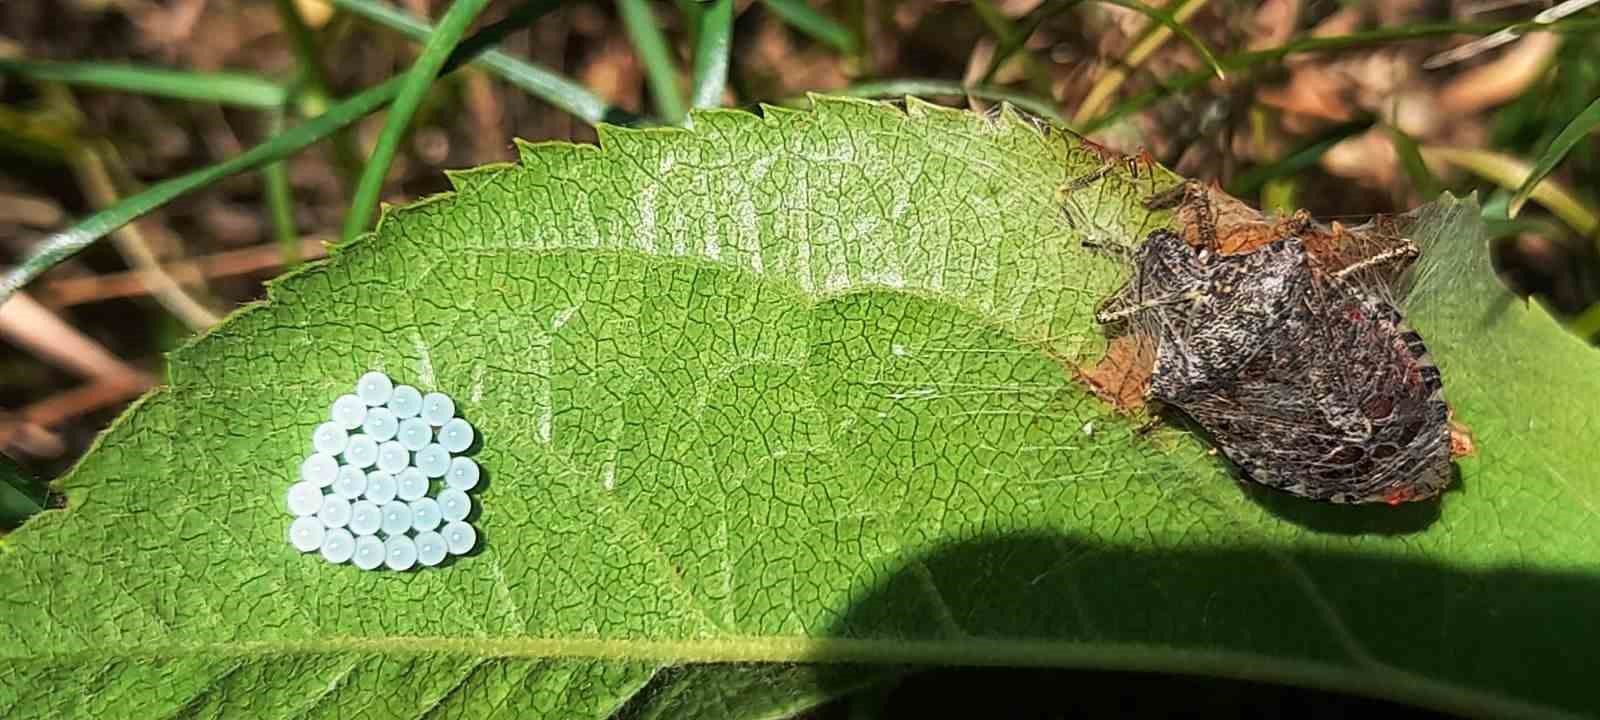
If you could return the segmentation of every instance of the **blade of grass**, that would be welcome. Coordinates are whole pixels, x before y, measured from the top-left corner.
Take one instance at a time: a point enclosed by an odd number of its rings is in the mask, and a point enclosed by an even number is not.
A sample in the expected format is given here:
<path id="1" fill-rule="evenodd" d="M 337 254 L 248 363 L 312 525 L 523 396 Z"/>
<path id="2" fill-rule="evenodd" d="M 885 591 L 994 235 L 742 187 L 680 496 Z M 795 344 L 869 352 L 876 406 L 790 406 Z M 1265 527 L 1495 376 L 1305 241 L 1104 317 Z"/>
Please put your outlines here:
<path id="1" fill-rule="evenodd" d="M 713 0 L 704 6 L 699 16 L 691 86 L 691 108 L 706 108 L 719 106 L 727 83 L 733 19 L 733 0 Z"/>
<path id="2" fill-rule="evenodd" d="M 300 241 L 294 218 L 294 201 L 285 161 L 279 161 L 264 165 L 261 174 L 274 237 L 282 252 L 283 263 L 286 268 L 292 268 L 300 262 Z M 272 112 L 270 119 L 270 132 L 275 135 L 283 131 L 283 112 Z"/>
<path id="3" fill-rule="evenodd" d="M 1531 172 L 1514 194 L 1509 204 L 1509 216 L 1515 218 L 1536 187 L 1560 163 L 1576 144 L 1591 132 L 1600 127 L 1600 98 L 1598 98 L 1575 117 L 1558 135 L 1538 158 Z"/>
<path id="4" fill-rule="evenodd" d="M 872 65 L 870 54 L 867 49 L 872 46 L 873 12 L 868 6 L 870 0 L 841 0 L 841 13 L 845 19 L 842 23 L 850 29 L 851 36 L 854 40 L 853 47 L 847 51 L 843 68 L 847 76 L 854 78 L 870 72 Z"/>
<path id="5" fill-rule="evenodd" d="M 389 109 L 385 123 L 364 168 L 345 219 L 341 237 L 347 242 L 367 230 L 393 159 L 410 126 L 411 119 L 435 80 L 452 51 L 465 34 L 469 26 L 490 0 L 455 0 L 425 44 L 418 58 L 406 74 L 398 95 Z"/>
<path id="6" fill-rule="evenodd" d="M 1290 176 L 1314 166 L 1327 150 L 1343 140 L 1367 130 L 1373 125 L 1373 118 L 1367 117 L 1340 124 L 1326 131 L 1316 138 L 1277 161 L 1242 174 L 1235 178 L 1228 188 L 1229 193 L 1239 197 L 1252 196 L 1270 180 Z"/>
<path id="7" fill-rule="evenodd" d="M 800 32 L 843 53 L 850 54 L 855 53 L 859 45 L 855 36 L 848 27 L 820 13 L 803 0 L 763 0 L 763 4 L 779 18 Z"/>
<path id="8" fill-rule="evenodd" d="M 317 99 L 331 96 L 331 83 L 325 66 L 318 51 L 317 40 L 301 14 L 295 0 L 275 0 L 279 17 L 296 55 L 304 85 Z M 354 139 L 348 131 L 342 130 L 334 134 L 331 141 L 332 157 L 346 192 L 353 187 L 359 175 L 361 162 Z M 282 118 L 280 114 L 274 118 L 276 132 L 281 129 Z"/>
<path id="9" fill-rule="evenodd" d="M 1433 70 L 1472 58 L 1489 50 L 1518 40 L 1523 35 L 1520 31 L 1508 29 L 1456 47 L 1428 58 L 1422 64 L 1423 70 Z M 1567 0 L 1536 14 L 1532 21 L 1536 23 L 1550 23 L 1580 11 L 1596 3 L 1598 0 Z"/>
<path id="10" fill-rule="evenodd" d="M 152 296 L 160 305 L 192 331 L 201 332 L 215 325 L 221 316 L 170 276 L 151 247 L 144 229 L 137 223 L 129 223 L 112 232 L 113 244 L 131 268 L 137 271 Z M 120 198 L 105 156 L 115 152 L 107 141 L 85 143 L 75 155 L 72 166 L 84 194 L 95 207 L 109 207 L 117 204 Z"/>
<path id="11" fill-rule="evenodd" d="M 0 455 L 0 525 L 13 527 L 19 525 L 29 517 L 43 510 L 46 502 L 46 495 L 42 484 L 32 478 L 8 457 Z"/>
<path id="12" fill-rule="evenodd" d="M 983 83 L 991 82 L 998 71 L 1013 55 L 1024 47 L 1027 41 L 1038 28 L 1051 19 L 1080 5 L 1084 0 L 1058 0 L 1054 2 L 1047 1 L 1040 4 L 1015 23 L 1015 32 L 1008 38 L 1004 38 L 998 43 L 993 57 L 982 78 Z"/>
<path id="13" fill-rule="evenodd" d="M 1167 14 L 1129 0 L 1100 0 L 1109 3 L 1144 12 L 1160 24 L 1151 26 L 1125 55 L 1120 66 L 1111 68 L 1096 81 L 1073 117 L 1074 124 L 1081 125 L 1100 111 L 1128 76 L 1129 72 L 1140 65 L 1176 31 L 1188 38 L 1193 38 L 1181 24 L 1206 4 L 1207 0 L 1175 0 L 1177 6 L 1174 12 Z M 1222 76 L 1223 70 L 1209 51 L 1202 48 L 1201 52 L 1217 76 Z"/>
<path id="14" fill-rule="evenodd" d="M 1569 331 L 1588 342 L 1595 343 L 1600 335 L 1600 304 L 1593 304 L 1569 322 L 1567 327 Z"/>
<path id="15" fill-rule="evenodd" d="M 983 85 L 964 86 L 957 82 L 937 79 L 890 79 L 888 80 L 858 83 L 837 92 L 844 95 L 859 97 L 945 96 L 960 97 L 972 96 L 988 100 L 1008 102 L 1031 113 L 1060 122 L 1066 122 L 1050 101 L 1001 88 Z"/>
<path id="16" fill-rule="evenodd" d="M 1187 43 L 1199 54 L 1206 65 L 1219 78 L 1225 78 L 1225 71 L 1209 48 L 1183 24 L 1190 17 L 1205 4 L 1192 2 L 1178 6 L 1174 11 L 1169 13 L 1165 9 L 1152 7 L 1136 0 L 1095 0 L 1099 2 L 1126 8 L 1140 13 L 1160 23 Z"/>
<path id="17" fill-rule="evenodd" d="M 228 72 L 207 73 L 128 65 L 87 62 L 82 63 L 38 61 L 0 58 L 0 73 L 41 81 L 49 81 L 139 94 L 257 108 L 273 108 L 282 105 L 287 94 L 284 88 L 268 80 L 248 74 Z"/>
<path id="18" fill-rule="evenodd" d="M 1386 129 L 1403 168 L 1417 193 L 1425 199 L 1432 200 L 1438 196 L 1442 187 L 1438 180 L 1429 169 L 1420 152 L 1419 147 L 1413 138 L 1396 126 L 1386 125 Z"/>
<path id="19" fill-rule="evenodd" d="M 969 5 L 995 38 L 984 70 L 975 78 L 964 75 L 963 82 L 975 84 L 991 84 L 1001 67 L 1022 47 L 1037 28 L 1037 24 L 1029 24 L 1034 14 L 1027 15 L 1014 21 L 998 8 L 992 0 L 976 0 Z M 1016 58 L 1028 91 L 1040 95 L 1050 95 L 1051 80 L 1047 72 L 1027 53 Z"/>
<path id="20" fill-rule="evenodd" d="M 367 89 L 332 106 L 327 112 L 291 128 L 235 157 L 156 184 L 49 237 L 37 244 L 21 262 L 0 278 L 0 305 L 18 289 L 61 261 L 79 252 L 124 224 L 156 209 L 175 198 L 234 174 L 254 169 L 289 156 L 353 123 L 393 100 L 406 76 L 399 76 Z M 482 29 L 460 45 L 445 64 L 442 72 L 446 73 L 473 59 L 550 8 L 554 3 L 528 3 L 502 21 Z"/>
<path id="21" fill-rule="evenodd" d="M 617 7 L 630 40 L 646 73 L 646 77 L 657 113 L 666 124 L 680 125 L 685 115 L 684 103 L 678 87 L 677 71 L 665 39 L 660 30 L 647 0 L 617 0 Z"/>
<path id="22" fill-rule="evenodd" d="M 637 118 L 609 104 L 580 85 L 549 70 L 491 49 L 475 61 L 502 79 L 555 107 L 582 119 L 593 126 L 602 122 L 625 124 L 636 122 Z M 434 31 L 431 25 L 400 10 L 374 0 L 324 0 L 333 6 L 369 21 L 400 33 L 414 40 L 424 40 Z"/>
<path id="23" fill-rule="evenodd" d="M 1291 55 L 1371 47 L 1402 41 L 1466 34 L 1486 35 L 1508 28 L 1520 28 L 1527 32 L 1554 32 L 1564 34 L 1582 34 L 1600 31 L 1600 18 L 1572 17 L 1548 24 L 1522 23 L 1453 23 L 1419 24 L 1383 28 L 1335 36 L 1298 39 L 1277 47 L 1239 53 L 1218 58 L 1219 65 L 1227 72 L 1237 73 L 1263 65 L 1272 65 Z M 1081 124 L 1083 133 L 1092 133 L 1165 97 L 1190 91 L 1202 85 L 1214 76 L 1210 69 L 1201 69 L 1162 79 L 1158 86 L 1129 98 L 1093 120 Z"/>
<path id="24" fill-rule="evenodd" d="M 1531 173 L 1529 163 L 1517 158 L 1487 150 L 1438 146 L 1424 146 L 1419 150 L 1425 158 L 1463 168 L 1508 190 L 1520 187 Z M 1600 214 L 1585 205 L 1577 197 L 1553 180 L 1546 178 L 1535 184 L 1530 196 L 1581 235 L 1594 238 L 1600 228 Z"/>

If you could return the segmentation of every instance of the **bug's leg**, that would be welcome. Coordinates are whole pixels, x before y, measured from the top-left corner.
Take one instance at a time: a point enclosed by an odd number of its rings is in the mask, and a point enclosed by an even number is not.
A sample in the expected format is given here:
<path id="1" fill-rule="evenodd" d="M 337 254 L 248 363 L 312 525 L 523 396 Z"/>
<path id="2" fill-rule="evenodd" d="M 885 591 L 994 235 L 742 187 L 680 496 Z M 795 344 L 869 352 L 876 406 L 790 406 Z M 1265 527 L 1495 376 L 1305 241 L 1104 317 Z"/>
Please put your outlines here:
<path id="1" fill-rule="evenodd" d="M 1121 302 L 1114 298 L 1096 312 L 1095 321 L 1101 325 L 1115 323 L 1147 310 L 1163 306 L 1187 304 L 1203 300 L 1203 295 L 1197 291 L 1184 292 L 1130 303 Z"/>
<path id="2" fill-rule="evenodd" d="M 1113 243 L 1106 243 L 1090 240 L 1081 240 L 1080 246 L 1095 253 L 1107 256 L 1122 262 L 1132 262 L 1135 254 L 1135 248 L 1126 245 Z"/>
<path id="3" fill-rule="evenodd" d="M 1137 180 L 1141 169 L 1146 171 L 1153 190 L 1156 179 L 1155 167 L 1157 163 L 1149 150 L 1145 148 L 1135 155 L 1130 157 L 1127 161 L 1130 173 Z"/>
<path id="4" fill-rule="evenodd" d="M 1147 436 L 1163 425 L 1163 421 L 1159 415 L 1153 415 L 1133 431 L 1132 435 L 1142 438 Z"/>
<path id="5" fill-rule="evenodd" d="M 1057 189 L 1058 200 L 1085 188 L 1103 179 L 1120 165 L 1129 177 L 1136 180 L 1143 174 L 1148 175 L 1153 182 L 1155 178 L 1154 168 L 1156 164 L 1154 159 L 1147 149 L 1143 149 L 1137 154 L 1124 156 L 1108 148 L 1102 147 L 1085 140 L 1085 146 L 1101 158 L 1102 166 L 1084 175 L 1069 180 Z"/>
<path id="6" fill-rule="evenodd" d="M 1420 251 L 1414 243 L 1407 238 L 1398 246 L 1351 264 L 1333 273 L 1334 278 L 1343 279 L 1354 273 L 1369 269 L 1377 266 L 1391 263 L 1408 261 L 1418 257 Z"/>
<path id="7" fill-rule="evenodd" d="M 1153 210 L 1162 209 L 1174 209 L 1192 216 L 1188 220 L 1193 226 L 1198 239 L 1203 247 L 1217 253 L 1220 249 L 1215 211 L 1210 194 L 1203 182 L 1190 179 L 1173 188 L 1150 196 L 1143 203 L 1145 208 Z"/>
<path id="8" fill-rule="evenodd" d="M 1102 166 L 1086 174 L 1068 180 L 1059 187 L 1056 192 L 1056 198 L 1058 202 L 1064 202 L 1071 194 L 1082 190 L 1104 179 L 1117 165 L 1117 160 L 1107 160 Z"/>
<path id="9" fill-rule="evenodd" d="M 1162 209 L 1174 209 L 1183 204 L 1190 185 L 1197 181 L 1189 180 L 1164 191 L 1153 193 L 1144 199 L 1142 204 L 1147 209 L 1153 210 Z"/>

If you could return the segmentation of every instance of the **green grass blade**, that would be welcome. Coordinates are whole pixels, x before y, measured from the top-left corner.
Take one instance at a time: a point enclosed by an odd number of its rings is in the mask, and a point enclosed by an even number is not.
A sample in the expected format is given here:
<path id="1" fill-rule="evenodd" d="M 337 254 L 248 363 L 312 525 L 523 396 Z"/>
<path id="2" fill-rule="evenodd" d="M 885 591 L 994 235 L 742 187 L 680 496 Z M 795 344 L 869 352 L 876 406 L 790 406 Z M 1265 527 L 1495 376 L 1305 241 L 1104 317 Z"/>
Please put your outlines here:
<path id="1" fill-rule="evenodd" d="M 1314 166 L 1328 149 L 1340 142 L 1372 127 L 1374 119 L 1367 117 L 1347 122 L 1329 129 L 1308 143 L 1294 150 L 1278 161 L 1241 174 L 1229 185 L 1228 192 L 1239 197 L 1253 196 L 1270 180 L 1290 176 Z"/>
<path id="2" fill-rule="evenodd" d="M 1577 143 L 1600 126 L 1600 98 L 1597 98 L 1565 127 L 1539 157 L 1527 178 L 1514 194 L 1509 205 L 1509 216 L 1515 217 L 1532 194 L 1535 188 L 1565 157 Z"/>
<path id="3" fill-rule="evenodd" d="M 1024 48 L 1028 39 L 1046 21 L 1081 4 L 1082 0 L 1062 0 L 1058 2 L 1047 2 L 1043 3 L 1015 22 L 1010 33 L 997 41 L 996 48 L 982 77 L 981 83 L 989 83 L 1011 57 Z"/>
<path id="4" fill-rule="evenodd" d="M 294 200 L 286 165 L 282 160 L 265 165 L 261 172 L 274 238 L 280 247 L 285 267 L 292 267 L 300 261 L 300 242 L 294 219 Z M 273 112 L 270 121 L 271 132 L 275 135 L 283 131 L 283 112 Z"/>
<path id="5" fill-rule="evenodd" d="M 1100 2 L 1126 8 L 1143 14 L 1174 32 L 1197 52 L 1210 70 L 1219 78 L 1225 77 L 1225 72 L 1223 67 L 1209 48 L 1169 11 L 1152 7 L 1136 0 L 1096 0 Z"/>
<path id="6" fill-rule="evenodd" d="M 1107 68 L 1095 81 L 1078 106 L 1072 118 L 1074 125 L 1082 125 L 1099 113 L 1110 101 L 1124 82 L 1153 54 L 1167 43 L 1173 33 L 1171 27 L 1157 20 L 1146 26 L 1136 37 L 1133 43 L 1117 59 L 1117 64 Z M 1209 0 L 1177 0 L 1171 4 L 1171 22 L 1181 25 L 1206 5 Z"/>
<path id="7" fill-rule="evenodd" d="M 1567 327 L 1572 333 L 1585 340 L 1592 343 L 1600 341 L 1600 304 L 1595 304 L 1590 306 L 1568 323 Z"/>
<path id="8" fill-rule="evenodd" d="M 857 39 L 848 27 L 820 13 L 803 0 L 762 0 L 766 8 L 792 27 L 815 40 L 847 54 L 855 53 L 859 45 Z"/>
<path id="9" fill-rule="evenodd" d="M 393 78 L 336 104 L 326 112 L 230 159 L 157 184 L 85 219 L 68 229 L 50 236 L 36 246 L 17 266 L 0 278 L 0 304 L 18 289 L 61 261 L 79 252 L 122 225 L 154 210 L 175 198 L 231 175 L 253 169 L 289 156 L 349 125 L 393 100 L 397 96 L 405 76 Z M 460 45 L 445 63 L 442 73 L 450 72 L 491 48 L 507 35 L 553 7 L 554 2 L 526 3 L 503 20 L 481 30 Z"/>
<path id="10" fill-rule="evenodd" d="M 499 77 L 535 97 L 592 125 L 604 122 L 616 124 L 630 124 L 637 121 L 636 117 L 611 105 L 579 84 L 543 67 L 519 59 L 491 49 L 475 61 Z M 415 40 L 424 40 L 434 31 L 431 25 L 398 9 L 374 0 L 327 0 L 331 4 L 356 16 L 400 33 Z"/>
<path id="11" fill-rule="evenodd" d="M 0 526 L 17 526 L 29 517 L 43 510 L 46 504 L 46 495 L 42 484 L 32 478 L 8 457 L 0 455 Z"/>
<path id="12" fill-rule="evenodd" d="M 704 7 L 698 19 L 698 29 L 692 76 L 691 106 L 697 108 L 719 107 L 727 83 L 733 23 L 733 0 L 713 0 Z"/>
<path id="13" fill-rule="evenodd" d="M 1002 88 L 984 85 L 965 86 L 955 81 L 932 79 L 890 79 L 878 81 L 858 83 L 836 92 L 853 97 L 953 96 L 958 97 L 971 96 L 987 100 L 1008 102 L 1033 114 L 1060 122 L 1065 122 L 1059 112 L 1051 101 Z"/>
<path id="14" fill-rule="evenodd" d="M 425 44 L 421 54 L 404 77 L 404 82 L 388 113 L 384 126 L 359 180 L 342 232 L 343 239 L 347 241 L 366 231 L 380 195 L 391 164 L 401 142 L 409 128 L 411 119 L 457 44 L 461 40 L 470 24 L 490 0 L 455 0 Z"/>
<path id="15" fill-rule="evenodd" d="M 0 58 L 0 74 L 13 75 L 34 80 L 59 82 L 131 93 L 255 108 L 274 108 L 283 104 L 287 93 L 283 87 L 263 78 L 243 73 L 229 72 L 197 72 L 117 64 L 95 63 L 51 62 Z"/>
<path id="16" fill-rule="evenodd" d="M 300 68 L 303 85 L 299 90 L 302 97 L 308 90 L 319 102 L 331 96 L 331 84 L 325 64 L 321 60 L 315 35 L 307 24 L 294 0 L 275 0 L 275 5 L 282 25 L 291 42 Z M 340 130 L 331 139 L 332 158 L 344 188 L 347 192 L 353 187 L 359 175 L 361 165 L 360 154 L 354 139 L 348 130 Z"/>
<path id="17" fill-rule="evenodd" d="M 1423 156 L 1465 169 L 1508 190 L 1522 185 L 1531 171 L 1529 165 L 1520 158 L 1489 150 L 1443 146 L 1425 146 L 1419 149 Z M 1530 198 L 1537 201 L 1579 234 L 1588 237 L 1595 237 L 1600 231 L 1600 211 L 1587 205 L 1573 193 L 1554 180 L 1547 178 L 1534 186 Z"/>
<path id="18" fill-rule="evenodd" d="M 1410 180 L 1413 187 L 1423 199 L 1430 201 L 1437 198 L 1442 189 L 1442 185 L 1429 169 L 1420 152 L 1418 144 L 1411 136 L 1396 126 L 1386 125 L 1386 129 L 1391 139 L 1392 144 L 1401 162 L 1401 166 Z"/>
<path id="19" fill-rule="evenodd" d="M 648 0 L 617 0 L 617 6 L 627 33 L 644 69 L 655 107 L 663 122 L 674 125 L 681 124 L 685 114 L 684 102 L 678 88 L 677 71 L 666 41 L 657 24 Z"/>

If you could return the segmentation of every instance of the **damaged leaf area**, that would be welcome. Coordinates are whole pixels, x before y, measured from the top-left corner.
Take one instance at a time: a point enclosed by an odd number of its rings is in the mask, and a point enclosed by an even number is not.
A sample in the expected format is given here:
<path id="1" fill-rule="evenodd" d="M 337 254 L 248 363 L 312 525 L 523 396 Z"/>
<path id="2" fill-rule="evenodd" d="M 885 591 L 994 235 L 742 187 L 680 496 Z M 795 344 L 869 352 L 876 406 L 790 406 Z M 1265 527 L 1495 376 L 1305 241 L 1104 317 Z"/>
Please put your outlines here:
<path id="1" fill-rule="evenodd" d="M 1591 710 L 1587 669 L 1600 659 L 1600 633 L 1587 612 L 1600 587 L 1600 548 L 1590 541 L 1597 498 L 1586 467 L 1596 428 L 1575 399 L 1600 395 L 1595 358 L 1538 309 L 1500 300 L 1473 203 L 1449 200 L 1421 212 L 1409 234 L 1426 248 L 1406 310 L 1439 362 L 1456 416 L 1473 427 L 1477 449 L 1439 502 L 1344 508 L 1245 489 L 1187 427 L 1148 428 L 1097 398 L 1080 372 L 1108 352 L 1092 315 L 1126 271 L 1083 243 L 1127 242 L 1175 221 L 1140 202 L 1177 178 L 1113 173 L 1075 198 L 1070 219 L 1055 198 L 1062 183 L 1103 166 L 1096 152 L 1007 112 L 991 117 L 933 107 L 818 98 L 812 111 L 699 112 L 691 130 L 602 130 L 600 146 L 523 145 L 520 163 L 453 174 L 456 192 L 388 212 L 375 233 L 274 284 L 268 298 L 172 356 L 169 384 L 133 407 L 59 485 L 68 500 L 0 542 L 0 704 L 22 717 L 335 716 L 365 707 L 389 717 L 765 717 L 795 712 L 917 663 L 1042 665 L 1224 674 L 1374 695 L 1474 714 L 1533 717 Z M 458 412 L 485 436 L 478 553 L 429 573 L 363 573 L 291 551 L 280 501 L 329 402 L 370 368 L 458 399 Z"/>

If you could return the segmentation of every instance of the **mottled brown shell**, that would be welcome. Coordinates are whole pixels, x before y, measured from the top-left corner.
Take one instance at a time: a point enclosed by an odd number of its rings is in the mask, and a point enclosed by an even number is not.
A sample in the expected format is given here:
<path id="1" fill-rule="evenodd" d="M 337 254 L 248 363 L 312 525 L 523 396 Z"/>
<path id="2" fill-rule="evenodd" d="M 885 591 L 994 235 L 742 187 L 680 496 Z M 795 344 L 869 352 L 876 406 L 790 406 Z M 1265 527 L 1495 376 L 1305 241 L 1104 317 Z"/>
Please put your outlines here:
<path id="1" fill-rule="evenodd" d="M 1283 237 L 1245 252 L 1225 254 L 1197 248 L 1172 231 L 1157 230 L 1137 249 L 1131 282 L 1105 303 L 1100 316 L 1127 318 L 1129 331 L 1146 336 L 1156 349 L 1147 396 L 1181 410 L 1202 426 L 1224 453 L 1254 481 L 1306 497 L 1343 503 L 1396 502 L 1434 497 L 1450 482 L 1450 431 L 1441 378 L 1419 334 L 1407 326 L 1394 306 L 1376 289 L 1324 269 L 1297 236 Z"/>

